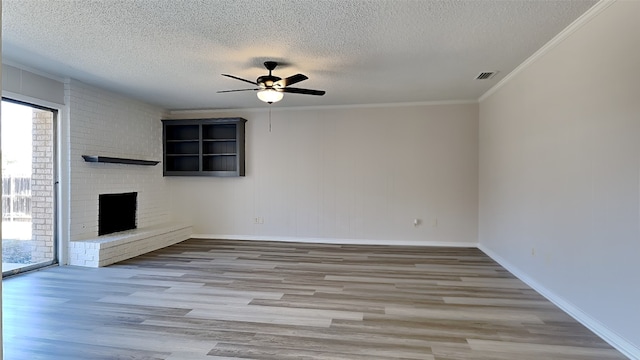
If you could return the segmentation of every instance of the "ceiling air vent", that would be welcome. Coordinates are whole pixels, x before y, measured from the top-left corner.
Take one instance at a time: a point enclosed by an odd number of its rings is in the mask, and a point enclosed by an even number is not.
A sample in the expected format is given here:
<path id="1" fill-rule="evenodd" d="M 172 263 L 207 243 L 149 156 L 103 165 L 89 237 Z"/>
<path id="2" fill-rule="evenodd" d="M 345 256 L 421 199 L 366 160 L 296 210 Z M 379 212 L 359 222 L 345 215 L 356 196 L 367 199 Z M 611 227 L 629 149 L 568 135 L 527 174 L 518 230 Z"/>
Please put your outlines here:
<path id="1" fill-rule="evenodd" d="M 481 80 L 490 79 L 494 77 L 497 73 L 497 71 L 490 71 L 488 72 L 481 72 L 476 78 L 477 80 Z"/>

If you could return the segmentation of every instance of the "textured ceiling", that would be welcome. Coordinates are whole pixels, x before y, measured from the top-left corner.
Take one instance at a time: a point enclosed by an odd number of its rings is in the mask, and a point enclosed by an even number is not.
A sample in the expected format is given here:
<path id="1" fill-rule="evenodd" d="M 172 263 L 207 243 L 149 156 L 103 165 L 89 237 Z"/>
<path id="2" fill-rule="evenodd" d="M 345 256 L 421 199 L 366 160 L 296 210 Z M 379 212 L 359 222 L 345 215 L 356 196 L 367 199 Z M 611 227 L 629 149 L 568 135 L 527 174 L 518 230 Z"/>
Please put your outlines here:
<path id="1" fill-rule="evenodd" d="M 267 73 L 261 63 L 267 59 L 287 63 L 273 72 L 283 78 L 299 72 L 310 78 L 294 86 L 328 91 L 324 97 L 289 94 L 276 106 L 310 106 L 462 100 L 475 100 L 593 5 L 594 0 L 448 1 L 370 0 L 363 1 L 287 0 L 104 0 L 100 1 L 2 0 L 3 59 L 62 77 L 70 77 L 171 109 L 254 108 L 264 106 L 252 92 L 217 94 L 218 90 L 246 88 L 248 84 L 220 76 L 223 72 L 252 80 Z M 474 80 L 479 72 L 500 70 L 492 80 Z"/>

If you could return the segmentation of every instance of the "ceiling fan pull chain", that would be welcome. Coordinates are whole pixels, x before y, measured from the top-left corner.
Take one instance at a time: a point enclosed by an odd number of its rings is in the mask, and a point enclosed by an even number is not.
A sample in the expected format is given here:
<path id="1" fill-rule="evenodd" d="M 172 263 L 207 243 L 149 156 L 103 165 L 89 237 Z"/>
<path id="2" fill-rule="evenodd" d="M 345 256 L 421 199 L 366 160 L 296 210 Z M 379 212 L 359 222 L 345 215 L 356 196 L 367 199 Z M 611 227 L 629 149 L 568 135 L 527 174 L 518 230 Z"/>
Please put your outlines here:
<path id="1" fill-rule="evenodd" d="M 271 134 L 272 130 L 271 113 L 271 104 L 269 104 L 269 131 Z"/>

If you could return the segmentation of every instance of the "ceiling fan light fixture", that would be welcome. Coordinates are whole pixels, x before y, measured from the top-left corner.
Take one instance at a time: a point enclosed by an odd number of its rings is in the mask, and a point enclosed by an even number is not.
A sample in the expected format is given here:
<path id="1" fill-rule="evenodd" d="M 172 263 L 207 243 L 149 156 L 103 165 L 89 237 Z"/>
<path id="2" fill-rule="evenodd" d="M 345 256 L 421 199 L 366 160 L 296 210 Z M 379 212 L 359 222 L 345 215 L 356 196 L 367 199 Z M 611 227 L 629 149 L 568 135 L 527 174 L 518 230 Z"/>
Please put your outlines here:
<path id="1" fill-rule="evenodd" d="M 256 82 L 228 74 L 221 74 L 223 76 L 237 80 L 257 86 L 257 88 L 252 88 L 232 90 L 224 90 L 216 92 L 218 93 L 225 93 L 247 91 L 257 91 L 257 95 L 260 100 L 269 104 L 277 102 L 283 99 L 284 93 L 292 93 L 321 96 L 326 92 L 322 90 L 313 90 L 294 87 L 289 86 L 308 79 L 307 75 L 301 74 L 297 74 L 284 78 L 272 75 L 272 72 L 278 64 L 272 61 L 268 61 L 264 63 L 266 69 L 269 70 L 269 74 L 258 77 Z"/>
<path id="2" fill-rule="evenodd" d="M 257 92 L 257 96 L 260 100 L 269 104 L 271 104 L 279 101 L 283 99 L 284 94 L 281 92 L 277 91 L 273 89 L 265 89 Z"/>

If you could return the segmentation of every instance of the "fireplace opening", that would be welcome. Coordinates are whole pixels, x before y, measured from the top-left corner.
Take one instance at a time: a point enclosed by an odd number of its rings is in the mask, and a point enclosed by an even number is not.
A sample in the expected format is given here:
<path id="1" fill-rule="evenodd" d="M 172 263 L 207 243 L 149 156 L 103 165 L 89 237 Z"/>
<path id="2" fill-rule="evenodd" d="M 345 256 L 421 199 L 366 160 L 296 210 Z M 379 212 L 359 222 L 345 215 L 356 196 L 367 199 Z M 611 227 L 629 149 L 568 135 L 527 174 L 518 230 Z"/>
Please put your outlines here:
<path id="1" fill-rule="evenodd" d="M 129 193 L 105 194 L 99 194 L 99 199 L 98 234 L 103 235 L 137 228 L 136 227 L 137 192 Z"/>

